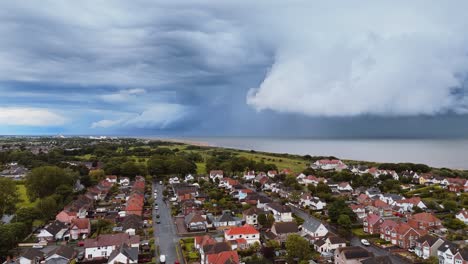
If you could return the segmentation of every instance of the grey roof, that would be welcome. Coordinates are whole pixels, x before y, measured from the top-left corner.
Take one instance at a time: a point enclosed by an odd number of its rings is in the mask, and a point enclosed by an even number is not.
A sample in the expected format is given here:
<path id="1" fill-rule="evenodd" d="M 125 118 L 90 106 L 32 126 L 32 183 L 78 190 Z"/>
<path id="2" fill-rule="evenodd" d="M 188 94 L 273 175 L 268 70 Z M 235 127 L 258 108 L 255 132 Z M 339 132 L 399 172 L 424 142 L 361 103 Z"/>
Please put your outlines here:
<path id="1" fill-rule="evenodd" d="M 21 257 L 23 257 L 27 259 L 32 260 L 38 258 L 42 258 L 44 255 L 44 253 L 37 249 L 31 248 L 27 250 L 22 254 L 21 253 Z"/>
<path id="2" fill-rule="evenodd" d="M 330 240 L 331 244 L 339 244 L 346 243 L 346 240 L 344 238 L 336 236 L 331 236 L 327 238 Z"/>
<path id="3" fill-rule="evenodd" d="M 439 251 L 443 251 L 443 252 L 447 250 L 448 249 L 450 249 L 451 252 L 456 252 L 458 248 L 458 246 L 452 242 L 448 241 L 445 241 L 438 249 Z"/>
<path id="4" fill-rule="evenodd" d="M 348 259 L 357 259 L 373 257 L 374 256 L 373 253 L 372 253 L 361 247 L 357 246 L 353 246 L 351 247 L 346 247 L 336 249 L 343 253 L 347 260 Z"/>
<path id="5" fill-rule="evenodd" d="M 313 244 L 319 247 L 325 244 L 326 243 L 324 239 L 320 239 L 318 240 Z"/>
<path id="6" fill-rule="evenodd" d="M 380 189 L 376 188 L 377 187 L 373 187 L 368 189 L 365 191 L 371 195 L 376 195 L 381 193 Z"/>
<path id="7" fill-rule="evenodd" d="M 122 244 L 124 245 L 120 246 L 110 253 L 109 260 L 111 260 L 121 253 L 129 259 L 135 261 L 139 260 L 138 259 L 138 248 L 130 247 L 126 244 Z"/>
<path id="8" fill-rule="evenodd" d="M 280 203 L 270 203 L 266 205 L 270 206 L 269 207 L 276 211 L 280 213 L 284 213 L 291 212 L 291 208 L 289 206 L 278 204 Z"/>
<path id="9" fill-rule="evenodd" d="M 388 256 L 377 256 L 379 257 L 374 257 L 368 258 L 364 260 L 361 261 L 362 264 L 391 264 L 393 263 L 390 257 Z"/>
<path id="10" fill-rule="evenodd" d="M 302 228 L 307 230 L 309 231 L 313 231 L 317 230 L 322 223 L 318 220 L 314 218 L 310 217 L 309 219 L 305 221 L 302 225 Z"/>
<path id="11" fill-rule="evenodd" d="M 439 240 L 439 238 L 428 234 L 426 235 L 425 235 L 416 240 L 416 241 L 420 243 L 424 243 L 426 241 L 428 242 L 429 246 L 431 246 Z"/>
<path id="12" fill-rule="evenodd" d="M 67 229 L 67 228 L 66 224 L 56 220 L 44 229 L 48 231 L 48 232 L 54 236 L 58 233 L 63 229 Z"/>
<path id="13" fill-rule="evenodd" d="M 298 231 L 298 227 L 296 223 L 294 222 L 275 222 L 273 225 L 274 229 L 276 232 L 276 234 L 282 234 L 297 233 Z"/>
<path id="14" fill-rule="evenodd" d="M 206 254 L 215 254 L 226 251 L 230 251 L 231 249 L 231 247 L 229 243 L 227 242 L 217 242 L 219 243 L 209 244 L 204 246 L 203 248 L 203 252 Z"/>
<path id="15" fill-rule="evenodd" d="M 125 216 L 125 217 L 122 223 L 122 228 L 125 230 L 132 228 L 137 230 L 141 228 L 142 228 L 143 224 L 141 216 L 140 216 L 132 214 Z"/>
<path id="16" fill-rule="evenodd" d="M 52 255 L 56 254 L 60 256 L 69 260 L 71 260 L 73 257 L 75 253 L 74 249 L 72 247 L 64 246 L 66 245 L 61 245 L 48 253 L 47 256 L 48 257 L 52 256 Z"/>
<path id="17" fill-rule="evenodd" d="M 231 222 L 236 221 L 238 220 L 234 218 L 230 212 L 225 212 L 218 218 L 218 222 Z"/>

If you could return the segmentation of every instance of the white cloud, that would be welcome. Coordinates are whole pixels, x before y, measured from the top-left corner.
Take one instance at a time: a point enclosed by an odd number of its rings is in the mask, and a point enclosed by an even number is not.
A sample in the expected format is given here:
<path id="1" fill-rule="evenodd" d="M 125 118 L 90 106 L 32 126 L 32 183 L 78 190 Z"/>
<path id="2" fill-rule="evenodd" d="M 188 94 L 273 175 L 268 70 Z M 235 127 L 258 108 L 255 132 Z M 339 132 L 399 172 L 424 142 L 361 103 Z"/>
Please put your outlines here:
<path id="1" fill-rule="evenodd" d="M 107 119 L 102 120 L 95 122 L 91 124 L 91 128 L 125 127 L 144 128 L 155 128 L 162 129 L 167 128 L 182 120 L 187 116 L 189 111 L 188 107 L 182 105 L 176 104 L 165 103 L 162 103 L 151 106 L 142 112 L 137 114 L 127 114 L 123 117 L 115 120 Z"/>
<path id="2" fill-rule="evenodd" d="M 121 90 L 120 91 L 116 93 L 105 94 L 98 96 L 104 101 L 114 103 L 120 103 L 125 102 L 133 98 L 136 98 L 136 96 L 146 93 L 146 89 L 134 88 L 133 89 Z"/>
<path id="3" fill-rule="evenodd" d="M 63 125 L 68 120 L 62 116 L 47 109 L 33 108 L 24 108 L 4 107 L 0 107 L 0 124 L 4 125 L 21 126 L 54 126 Z"/>

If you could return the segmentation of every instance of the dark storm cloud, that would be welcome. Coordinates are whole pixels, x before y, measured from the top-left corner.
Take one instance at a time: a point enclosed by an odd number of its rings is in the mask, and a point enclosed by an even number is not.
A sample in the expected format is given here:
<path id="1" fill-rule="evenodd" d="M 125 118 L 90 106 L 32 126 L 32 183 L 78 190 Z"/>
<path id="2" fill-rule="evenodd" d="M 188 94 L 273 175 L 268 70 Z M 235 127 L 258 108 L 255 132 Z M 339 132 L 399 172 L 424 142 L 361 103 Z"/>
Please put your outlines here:
<path id="1" fill-rule="evenodd" d="M 219 135 L 328 136 L 462 136 L 468 133 L 466 85 L 468 42 L 465 31 L 468 21 L 463 14 L 465 2 L 459 1 L 429 6 L 422 0 L 409 3 L 392 1 L 377 3 L 372 1 L 359 5 L 331 1 L 325 4 L 306 1 L 279 2 L 271 1 L 244 2 L 234 1 L 173 1 L 165 3 L 150 1 L 82 1 L 76 2 L 42 1 L 38 3 L 5 2 L 0 4 L 0 73 L 0 115 L 12 117 L 0 134 L 23 129 L 29 133 L 38 127 L 37 133 L 47 131 L 74 133 Z M 22 120 L 27 114 L 36 118 Z"/>

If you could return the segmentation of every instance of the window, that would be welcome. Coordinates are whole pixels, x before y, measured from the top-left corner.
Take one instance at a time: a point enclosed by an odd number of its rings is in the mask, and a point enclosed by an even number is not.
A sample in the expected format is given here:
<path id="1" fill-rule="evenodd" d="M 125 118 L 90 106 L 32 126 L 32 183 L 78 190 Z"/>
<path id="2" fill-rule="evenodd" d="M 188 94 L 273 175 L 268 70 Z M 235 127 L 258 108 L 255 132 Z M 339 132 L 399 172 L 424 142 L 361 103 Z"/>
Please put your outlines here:
<path id="1" fill-rule="evenodd" d="M 92 255 L 93 254 L 88 254 L 88 257 L 86 258 L 91 259 L 93 258 Z"/>
<path id="2" fill-rule="evenodd" d="M 231 236 L 229 237 L 232 239 L 235 237 Z"/>
<path id="3" fill-rule="evenodd" d="M 239 238 L 242 238 L 242 235 L 239 235 Z"/>

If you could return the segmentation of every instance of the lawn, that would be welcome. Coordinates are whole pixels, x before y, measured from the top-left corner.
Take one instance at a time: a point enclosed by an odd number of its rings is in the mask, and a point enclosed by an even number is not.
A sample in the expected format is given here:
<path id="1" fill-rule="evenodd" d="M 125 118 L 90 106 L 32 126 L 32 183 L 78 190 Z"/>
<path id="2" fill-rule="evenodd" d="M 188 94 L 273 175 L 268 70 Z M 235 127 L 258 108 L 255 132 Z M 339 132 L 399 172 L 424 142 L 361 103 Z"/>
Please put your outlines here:
<path id="1" fill-rule="evenodd" d="M 360 238 L 366 238 L 379 237 L 378 233 L 377 235 L 371 235 L 367 233 L 364 232 L 362 227 L 358 228 L 354 228 L 352 229 L 352 233 Z"/>
<path id="2" fill-rule="evenodd" d="M 238 151 L 238 155 L 244 157 L 254 160 L 258 162 L 262 161 L 262 160 L 266 163 L 275 163 L 279 170 L 287 168 L 292 170 L 293 172 L 298 173 L 302 172 L 309 164 L 308 162 L 302 159 L 296 158 L 278 157 L 271 155 L 256 153 L 252 153 L 248 152 Z"/>
<path id="3" fill-rule="evenodd" d="M 204 162 L 198 162 L 196 163 L 197 167 L 197 174 L 205 174 L 206 172 L 206 163 Z"/>

